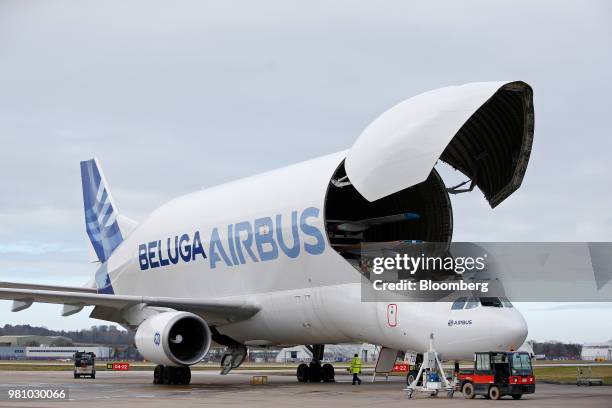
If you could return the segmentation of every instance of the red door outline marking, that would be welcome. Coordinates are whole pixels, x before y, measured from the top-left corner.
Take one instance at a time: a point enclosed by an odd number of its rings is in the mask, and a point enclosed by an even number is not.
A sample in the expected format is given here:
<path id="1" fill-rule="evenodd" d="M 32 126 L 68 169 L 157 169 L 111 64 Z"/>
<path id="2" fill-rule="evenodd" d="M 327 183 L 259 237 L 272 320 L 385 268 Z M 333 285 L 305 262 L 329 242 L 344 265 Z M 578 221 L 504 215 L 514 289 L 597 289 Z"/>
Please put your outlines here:
<path id="1" fill-rule="evenodd" d="M 397 308 L 398 310 L 397 304 L 388 304 L 387 307 L 387 321 L 389 326 L 392 327 L 396 327 L 397 325 Z"/>

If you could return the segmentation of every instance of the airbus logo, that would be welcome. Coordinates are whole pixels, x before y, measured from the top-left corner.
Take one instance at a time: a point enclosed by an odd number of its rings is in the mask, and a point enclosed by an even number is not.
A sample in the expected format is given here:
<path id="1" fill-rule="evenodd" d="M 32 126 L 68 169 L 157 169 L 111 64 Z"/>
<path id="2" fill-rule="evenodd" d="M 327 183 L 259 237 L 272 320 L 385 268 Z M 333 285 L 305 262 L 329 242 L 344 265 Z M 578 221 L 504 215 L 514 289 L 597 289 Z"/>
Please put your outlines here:
<path id="1" fill-rule="evenodd" d="M 228 232 L 222 235 L 217 227 L 213 228 L 207 240 L 203 240 L 199 230 L 191 234 L 186 233 L 138 245 L 138 257 L 141 270 L 153 269 L 181 262 L 191 262 L 199 260 L 208 260 L 210 268 L 215 269 L 219 263 L 229 267 L 241 265 L 251 262 L 260 262 L 275 260 L 282 254 L 290 258 L 297 258 L 302 250 L 311 255 L 323 254 L 325 247 L 325 241 L 320 229 L 312 224 L 312 220 L 319 217 L 320 210 L 315 207 L 308 207 L 301 212 L 291 211 L 290 222 L 281 214 L 271 217 L 258 218 L 253 221 L 244 221 L 228 225 L 224 229 Z"/>
<path id="2" fill-rule="evenodd" d="M 448 326 L 450 327 L 457 326 L 461 326 L 472 325 L 472 320 L 456 320 L 450 319 L 448 322 Z"/>

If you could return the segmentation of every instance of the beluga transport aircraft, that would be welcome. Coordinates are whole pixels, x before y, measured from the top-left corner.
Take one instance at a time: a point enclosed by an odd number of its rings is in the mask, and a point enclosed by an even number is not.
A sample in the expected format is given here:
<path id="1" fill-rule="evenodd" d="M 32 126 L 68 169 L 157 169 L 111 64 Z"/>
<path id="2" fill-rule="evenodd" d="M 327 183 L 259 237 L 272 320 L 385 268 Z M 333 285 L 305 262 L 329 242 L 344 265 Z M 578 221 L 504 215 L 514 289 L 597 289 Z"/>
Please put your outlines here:
<path id="1" fill-rule="evenodd" d="M 361 297 L 361 275 L 354 249 L 386 242 L 451 242 L 453 222 L 450 194 L 479 188 L 493 209 L 520 187 L 528 164 L 533 138 L 534 117 L 531 87 L 518 81 L 472 83 L 433 90 L 403 101 L 382 114 L 364 130 L 350 149 L 179 197 L 161 206 L 139 224 L 119 213 L 97 159 L 80 162 L 86 229 L 98 266 L 95 276 L 84 288 L 1 282 L 0 298 L 13 300 L 13 311 L 25 310 L 34 302 L 62 304 L 64 317 L 78 312 L 85 306 L 94 306 L 90 317 L 115 322 L 135 332 L 135 344 L 144 358 L 156 363 L 154 383 L 189 384 L 191 377 L 190 366 L 204 359 L 213 341 L 228 348 L 221 362 L 222 375 L 241 365 L 249 347 L 305 345 L 313 352 L 312 363 L 298 366 L 298 381 L 334 381 L 334 366 L 322 363 L 325 344 L 369 342 L 393 353 L 427 351 L 430 333 L 435 333 L 437 351 L 447 360 L 472 358 L 474 351 L 505 350 L 522 345 L 528 332 L 524 318 L 507 302 L 478 302 L 470 307 L 451 307 L 450 302 L 364 302 Z M 463 173 L 470 181 L 469 188 L 447 187 L 434 167 L 439 159 Z M 449 320 L 471 321 L 471 325 L 450 325 Z"/>

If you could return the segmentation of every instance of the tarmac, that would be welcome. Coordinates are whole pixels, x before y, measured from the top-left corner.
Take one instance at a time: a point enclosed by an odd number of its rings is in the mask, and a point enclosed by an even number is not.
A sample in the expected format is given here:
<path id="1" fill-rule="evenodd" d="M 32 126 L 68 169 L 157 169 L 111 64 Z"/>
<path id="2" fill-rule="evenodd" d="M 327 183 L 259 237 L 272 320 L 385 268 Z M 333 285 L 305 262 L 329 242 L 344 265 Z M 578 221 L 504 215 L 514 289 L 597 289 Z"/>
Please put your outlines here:
<path id="1" fill-rule="evenodd" d="M 193 407 L 197 406 L 218 407 L 332 407 L 336 408 L 349 407 L 487 407 L 491 406 L 512 407 L 612 407 L 612 386 L 577 387 L 569 385 L 537 384 L 535 394 L 525 395 L 522 400 L 515 401 L 508 397 L 498 401 L 492 401 L 479 397 L 474 400 L 466 400 L 459 391 L 452 400 L 442 393 L 436 398 L 431 398 L 424 394 L 418 394 L 411 399 L 406 398 L 403 377 L 380 378 L 374 383 L 370 375 L 362 375 L 363 384 L 352 386 L 350 375 L 336 375 L 336 383 L 299 384 L 293 376 L 267 372 L 240 371 L 224 376 L 208 371 L 193 371 L 191 386 L 168 386 L 152 384 L 152 372 L 144 371 L 120 372 L 98 371 L 96 379 L 73 379 L 71 371 L 1 371 L 0 376 L 0 407 L 113 407 Z M 68 391 L 68 400 L 16 400 L 8 398 L 8 389 L 26 389 L 31 388 L 56 390 L 63 389 Z M 252 375 L 268 375 L 268 385 L 250 385 Z"/>

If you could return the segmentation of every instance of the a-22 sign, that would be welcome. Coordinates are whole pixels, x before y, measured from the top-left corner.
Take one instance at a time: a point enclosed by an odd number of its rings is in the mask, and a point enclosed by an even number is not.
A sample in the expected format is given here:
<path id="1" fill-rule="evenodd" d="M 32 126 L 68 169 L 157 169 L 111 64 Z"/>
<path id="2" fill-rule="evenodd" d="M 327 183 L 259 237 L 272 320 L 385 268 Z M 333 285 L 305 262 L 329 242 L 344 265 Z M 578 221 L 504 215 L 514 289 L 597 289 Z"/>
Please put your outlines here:
<path id="1" fill-rule="evenodd" d="M 123 362 L 115 362 L 113 363 L 107 363 L 106 366 L 107 370 L 124 371 L 126 371 L 130 369 L 129 363 Z"/>

